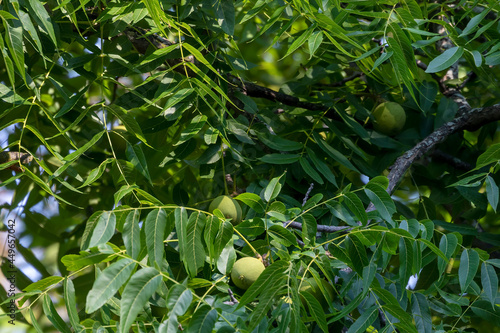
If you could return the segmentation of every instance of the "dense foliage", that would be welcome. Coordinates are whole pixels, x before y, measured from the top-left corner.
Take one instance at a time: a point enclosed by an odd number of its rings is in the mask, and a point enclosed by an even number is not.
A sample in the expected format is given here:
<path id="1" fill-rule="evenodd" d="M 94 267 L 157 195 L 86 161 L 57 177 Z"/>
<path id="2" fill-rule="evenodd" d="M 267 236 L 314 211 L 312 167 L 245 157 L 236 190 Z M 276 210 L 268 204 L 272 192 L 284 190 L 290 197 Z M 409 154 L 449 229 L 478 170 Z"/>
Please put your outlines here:
<path id="1" fill-rule="evenodd" d="M 20 291 L 14 297 L 0 287 L 4 315 L 0 320 L 8 327 L 13 302 L 20 310 L 14 316 L 16 325 L 25 324 L 38 332 L 175 332 L 181 330 L 194 332 L 493 332 L 500 327 L 498 210 L 500 173 L 500 85 L 500 4 L 495 0 L 429 2 L 414 0 L 355 1 L 275 0 L 242 1 L 220 0 L 66 1 L 12 0 L 0 2 L 0 48 L 4 65 L 0 67 L 0 129 L 3 135 L 0 178 L 3 193 L 12 196 L 2 207 L 4 234 L 13 229 L 18 242 L 1 267 L 8 278 L 8 259 L 23 257 L 32 270 L 18 269 L 13 280 Z M 235 260 L 249 256 L 262 260 L 267 268 L 246 291 L 236 287 L 230 277 Z M 395 131 L 378 128 L 372 112 L 384 101 L 401 104 L 407 116 L 404 125 L 399 114 Z M 230 195 L 241 205 L 243 222 L 234 225 L 217 209 L 209 212 L 210 201 L 221 195 Z M 15 228 L 6 221 L 15 220 Z"/>

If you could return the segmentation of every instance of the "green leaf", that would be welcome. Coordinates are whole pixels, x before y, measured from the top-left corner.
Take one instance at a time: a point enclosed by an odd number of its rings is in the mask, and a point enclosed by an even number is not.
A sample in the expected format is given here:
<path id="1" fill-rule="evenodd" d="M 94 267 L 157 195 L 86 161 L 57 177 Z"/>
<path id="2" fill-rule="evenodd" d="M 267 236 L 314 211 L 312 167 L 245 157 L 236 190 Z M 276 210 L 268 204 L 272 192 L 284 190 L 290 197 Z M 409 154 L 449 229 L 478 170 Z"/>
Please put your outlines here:
<path id="1" fill-rule="evenodd" d="M 182 43 L 181 46 L 185 48 L 201 63 L 206 66 L 215 74 L 220 78 L 223 80 L 226 80 L 222 76 L 206 59 L 202 54 L 201 52 L 191 45 L 187 43 Z M 222 95 L 226 97 L 224 98 L 229 102 L 233 104 L 235 104 L 231 101 L 230 101 L 228 97 L 223 93 L 218 86 L 218 85 L 215 84 L 210 86 L 212 87 L 218 91 L 222 92 Z M 191 66 L 191 63 L 186 64 Z M 209 83 L 213 83 L 213 81 L 211 82 L 207 82 Z"/>
<path id="2" fill-rule="evenodd" d="M 475 314 L 484 320 L 485 320 L 495 327 L 500 327 L 500 309 L 497 305 L 492 309 L 490 304 L 486 301 L 480 300 L 471 304 L 471 308 L 474 313 Z"/>
<path id="3" fill-rule="evenodd" d="M 453 47 L 448 49 L 429 63 L 428 68 L 424 71 L 427 73 L 435 73 L 447 69 L 457 62 L 463 54 L 464 50 L 462 47 Z"/>
<path id="4" fill-rule="evenodd" d="M 376 294 L 378 298 L 386 304 L 388 304 L 398 306 L 399 304 L 398 300 L 396 299 L 392 293 L 388 290 L 380 288 L 372 288 L 372 291 Z"/>
<path id="5" fill-rule="evenodd" d="M 153 20 L 155 27 L 161 31 L 163 35 L 164 36 L 168 36 L 168 35 L 164 29 L 164 22 L 174 26 L 175 28 L 175 24 L 170 20 L 169 21 L 167 17 L 160 6 L 160 2 L 153 0 L 142 0 L 146 7 L 148 12 Z"/>
<path id="6" fill-rule="evenodd" d="M 186 209 L 184 207 L 180 207 L 175 209 L 174 213 L 175 221 L 175 229 L 177 234 L 179 251 L 180 259 L 181 261 L 185 261 L 186 255 L 185 257 L 186 250 L 187 238 L 186 233 L 188 222 L 188 218 Z"/>
<path id="7" fill-rule="evenodd" d="M 99 214 L 93 214 L 89 219 L 82 238 L 82 245 L 81 249 L 84 250 L 104 244 L 109 241 L 114 234 L 116 225 L 116 215 L 112 212 L 99 212 Z"/>
<path id="8" fill-rule="evenodd" d="M 226 275 L 230 274 L 231 271 L 234 264 L 236 260 L 236 253 L 234 247 L 233 241 L 234 240 L 230 239 L 220 253 L 220 254 L 217 260 L 217 268 L 221 274 Z"/>
<path id="9" fill-rule="evenodd" d="M 106 132 L 102 131 L 92 137 L 92 139 L 90 140 L 81 147 L 79 148 L 75 151 L 69 154 L 63 158 L 64 164 L 55 171 L 53 175 L 48 179 L 52 180 L 54 178 L 59 176 L 63 172 L 70 167 L 73 162 L 79 157 L 87 151 L 87 150 L 96 145 L 104 134 Z"/>
<path id="10" fill-rule="evenodd" d="M 371 261 L 368 265 L 363 268 L 362 278 L 363 280 L 363 288 L 364 290 L 368 290 L 372 284 L 373 281 L 375 277 L 377 270 L 377 266 L 372 262 Z"/>
<path id="11" fill-rule="evenodd" d="M 401 50 L 407 67 L 407 71 L 415 74 L 417 73 L 417 68 L 415 60 L 415 56 L 410 40 L 401 28 L 398 23 L 392 23 L 388 25 L 388 30 L 392 31 L 392 36 L 388 41 L 391 46 L 397 55 Z M 411 75 L 408 75 L 408 78 L 411 78 Z M 397 44 L 392 43 L 394 40 Z"/>
<path id="12" fill-rule="evenodd" d="M 486 178 L 486 193 L 488 201 L 496 213 L 498 205 L 499 199 L 499 189 L 494 180 L 489 174 Z"/>
<path id="13" fill-rule="evenodd" d="M 58 39 L 56 36 L 55 31 L 51 17 L 48 13 L 45 8 L 40 1 L 34 0 L 29 0 L 30 6 L 31 7 L 29 11 L 30 14 L 43 29 L 48 35 L 54 46 L 58 47 Z"/>
<path id="14" fill-rule="evenodd" d="M 498 281 L 498 276 L 495 271 L 494 267 L 484 262 L 481 268 L 481 281 L 486 298 L 489 300 L 493 308 L 495 307 L 496 299 L 498 291 L 499 286 Z"/>
<path id="15" fill-rule="evenodd" d="M 233 226 L 230 222 L 226 221 L 223 221 L 220 228 L 215 240 L 214 249 L 215 257 L 217 257 L 223 250 L 231 239 L 234 231 L 233 230 Z"/>
<path id="16" fill-rule="evenodd" d="M 458 240 L 456 236 L 454 234 L 450 233 L 442 236 L 440 241 L 439 248 L 444 254 L 445 254 L 446 258 L 450 259 L 455 251 L 458 244 Z M 443 260 L 442 258 L 438 258 L 438 264 L 439 274 L 442 275 L 447 265 L 447 261 Z"/>
<path id="17" fill-rule="evenodd" d="M 332 256 L 341 261 L 345 263 L 349 266 L 353 265 L 349 256 L 346 250 L 346 249 L 339 247 L 337 244 L 331 243 L 328 245 L 328 249 Z"/>
<path id="18" fill-rule="evenodd" d="M 191 291 L 183 285 L 179 284 L 176 284 L 170 288 L 166 301 L 167 303 L 167 308 L 171 311 L 170 315 L 176 317 L 184 314 L 188 309 L 191 304 L 193 297 L 193 295 Z"/>
<path id="19" fill-rule="evenodd" d="M 212 7 L 216 13 L 217 17 L 217 21 L 220 26 L 225 33 L 231 36 L 234 34 L 235 20 L 235 7 L 234 9 L 235 3 L 231 0 L 218 0 L 213 3 Z"/>
<path id="20" fill-rule="evenodd" d="M 314 320 L 318 325 L 320 329 L 324 332 L 328 332 L 328 325 L 327 327 L 325 312 L 322 305 L 319 302 L 309 291 L 300 291 L 299 293 L 302 298 L 305 302 Z"/>
<path id="21" fill-rule="evenodd" d="M 471 19 L 470 20 L 467 24 L 467 25 L 459 36 L 459 37 L 463 37 L 466 36 L 471 33 L 474 32 L 477 27 L 488 13 L 491 11 L 489 10 L 485 8 L 485 9 Z"/>
<path id="22" fill-rule="evenodd" d="M 184 262 L 184 264 L 188 273 L 191 277 L 195 277 L 199 269 L 204 266 L 206 256 L 205 249 L 202 242 L 203 230 L 206 222 L 206 218 L 205 214 L 198 212 L 193 212 L 190 216 L 188 221 L 186 233 L 186 240 L 187 242 L 185 248 L 185 258 L 190 258 Z"/>
<path id="23" fill-rule="evenodd" d="M 85 313 L 90 314 L 96 311 L 109 301 L 129 278 L 136 266 L 136 262 L 130 259 L 124 258 L 110 265 L 102 271 L 94 282 L 91 290 L 87 293 Z"/>
<path id="24" fill-rule="evenodd" d="M 314 246 L 316 238 L 317 228 L 317 222 L 313 215 L 311 214 L 306 213 L 300 216 L 300 218 L 302 223 L 302 238 L 305 244 L 312 246 Z"/>
<path id="25" fill-rule="evenodd" d="M 265 191 L 264 192 L 264 201 L 269 202 L 274 199 L 278 196 L 281 190 L 282 186 L 284 182 L 280 182 L 281 178 L 287 173 L 283 173 L 283 174 L 279 176 L 272 179 L 266 187 Z"/>
<path id="26" fill-rule="evenodd" d="M 399 320 L 399 323 L 393 324 L 402 332 L 414 333 L 418 333 L 415 327 L 412 322 L 412 317 L 401 308 L 401 306 L 389 305 L 383 305 L 382 310 L 387 312 Z"/>
<path id="27" fill-rule="evenodd" d="M 158 288 L 162 280 L 162 277 L 156 269 L 150 267 L 146 267 L 135 273 L 130 279 L 124 289 L 121 300 L 120 309 L 120 332 L 128 332 L 130 328 L 135 321 L 137 316 L 142 310 L 150 298 Z"/>
<path id="28" fill-rule="evenodd" d="M 317 157 L 317 156 L 313 151 L 308 148 L 306 148 L 309 157 L 317 169 L 323 177 L 324 177 L 331 183 L 335 186 L 338 187 L 334 174 L 332 172 L 325 162 Z"/>
<path id="29" fill-rule="evenodd" d="M 198 115 L 193 118 L 188 126 L 181 133 L 180 137 L 177 142 L 174 143 L 174 146 L 177 146 L 190 139 L 200 132 L 200 131 L 204 126 L 206 122 L 207 118 L 205 115 Z"/>
<path id="30" fill-rule="evenodd" d="M 43 309 L 45 314 L 50 321 L 59 332 L 64 333 L 71 333 L 71 331 L 68 327 L 64 321 L 57 312 L 56 308 L 55 308 L 49 295 L 46 293 L 43 298 Z"/>
<path id="31" fill-rule="evenodd" d="M 381 46 L 378 46 L 364 53 L 360 56 L 353 60 L 353 62 L 357 62 L 358 61 L 366 58 L 370 56 L 380 50 Z"/>
<path id="32" fill-rule="evenodd" d="M 340 313 L 339 313 L 334 317 L 328 321 L 328 324 L 338 321 L 339 319 L 346 318 L 344 317 L 358 307 L 365 298 L 368 291 L 364 289 L 364 291 L 360 293 L 353 299 L 345 305 L 345 306 Z"/>
<path id="33" fill-rule="evenodd" d="M 483 60 L 483 58 L 480 52 L 476 50 L 475 50 L 470 53 L 472 54 L 474 61 L 474 65 L 479 68 L 480 67 L 481 67 Z"/>
<path id="34" fill-rule="evenodd" d="M 363 312 L 363 314 L 358 318 L 356 320 L 353 325 L 352 324 L 347 332 L 348 333 L 364 333 L 374 322 L 377 319 L 378 315 L 378 307 L 377 305 L 373 305 L 373 306 Z"/>
<path id="35" fill-rule="evenodd" d="M 38 31 L 39 31 L 33 24 L 31 20 L 30 15 L 22 10 L 18 10 L 19 19 L 23 26 L 24 30 L 28 32 L 29 35 L 33 40 L 36 51 L 44 58 L 43 49 L 41 41 L 39 37 Z M 14 17 L 13 16 L 9 14 L 13 19 Z M 3 47 L 3 45 L 0 45 L 1 46 Z M 45 58 L 44 61 L 45 63 Z"/>
<path id="36" fill-rule="evenodd" d="M 410 239 L 402 237 L 399 242 L 399 259 L 400 264 L 399 269 L 399 276 L 401 285 L 405 285 L 408 281 L 409 277 L 412 275 L 413 261 L 414 257 L 413 256 L 413 243 Z"/>
<path id="37" fill-rule="evenodd" d="M 218 317 L 218 313 L 216 309 L 211 307 L 207 305 L 201 305 L 195 312 L 190 320 L 189 325 L 187 329 L 187 333 L 208 333 L 212 332 Z"/>
<path id="38" fill-rule="evenodd" d="M 6 42 L 8 47 L 11 54 L 11 57 L 19 72 L 25 83 L 26 81 L 26 75 L 24 54 L 23 37 L 23 30 L 22 26 L 14 27 L 10 25 L 7 21 L 3 21 L 5 30 L 6 38 Z"/>
<path id="39" fill-rule="evenodd" d="M 478 157 L 476 164 L 476 169 L 482 168 L 484 166 L 488 165 L 492 163 L 497 163 L 500 159 L 500 143 L 496 143 L 496 144 L 491 145 L 485 152 Z"/>
<path id="40" fill-rule="evenodd" d="M 165 246 L 164 242 L 167 222 L 167 217 L 166 213 L 164 209 L 153 209 L 147 216 L 145 222 L 145 230 L 146 242 L 148 253 L 148 262 L 153 268 L 155 264 L 159 267 L 162 266 L 165 250 L 164 251 Z"/>
<path id="41" fill-rule="evenodd" d="M 357 195 L 351 192 L 346 192 L 348 193 L 344 193 L 344 203 L 348 206 L 349 210 L 353 212 L 358 220 L 365 226 L 368 220 L 367 215 L 362 202 Z"/>
<path id="42" fill-rule="evenodd" d="M 373 67 L 371 68 L 371 72 L 372 72 L 382 64 L 393 56 L 394 52 L 392 51 L 388 51 L 390 52 L 383 51 L 380 56 L 374 63 Z"/>
<path id="43" fill-rule="evenodd" d="M 76 206 L 72 203 L 64 199 L 58 195 L 52 192 L 51 188 L 43 181 L 36 175 L 33 173 L 27 168 L 25 168 L 24 171 L 25 176 L 26 176 L 39 186 L 46 192 L 58 200 L 69 205 L 74 207 L 81 208 L 81 207 Z"/>
<path id="44" fill-rule="evenodd" d="M 466 292 L 468 288 L 475 276 L 479 265 L 479 254 L 475 250 L 471 249 L 464 249 L 461 256 L 460 260 L 460 264 L 458 272 L 459 277 L 459 281 L 462 293 Z"/>
<path id="45" fill-rule="evenodd" d="M 138 186 L 136 185 L 123 185 L 114 195 L 114 200 L 115 206 L 118 206 L 121 199 L 133 191 L 138 189 Z"/>
<path id="46" fill-rule="evenodd" d="M 310 56 L 309 59 L 311 59 L 318 49 L 321 44 L 323 40 L 323 33 L 320 29 L 320 31 L 315 31 L 311 36 L 308 41 L 309 51 Z"/>
<path id="47" fill-rule="evenodd" d="M 58 118 L 61 117 L 73 109 L 81 98 L 88 90 L 92 84 L 92 80 L 89 84 L 84 87 L 77 93 L 71 96 L 61 108 L 54 116 L 54 118 Z"/>
<path id="48" fill-rule="evenodd" d="M 90 252 L 80 251 L 80 255 L 66 255 L 61 258 L 61 262 L 65 265 L 68 271 L 76 271 L 86 266 L 89 266 L 94 264 L 99 263 L 108 258 L 111 254 L 96 252 Z"/>
<path id="49" fill-rule="evenodd" d="M 75 331 L 82 326 L 78 322 L 80 322 L 78 315 L 78 311 L 76 305 L 76 298 L 74 285 L 72 280 L 68 276 L 64 281 L 63 285 L 64 299 L 65 305 L 68 315 L 69 320 L 71 324 Z"/>
<path id="50" fill-rule="evenodd" d="M 291 164 L 298 161 L 300 159 L 300 155 L 298 154 L 268 154 L 259 158 L 257 158 L 263 162 L 271 164 Z"/>
<path id="51" fill-rule="evenodd" d="M 320 175 L 312 168 L 310 164 L 306 158 L 303 157 L 299 159 L 299 162 L 302 168 L 315 182 L 320 184 L 324 184 L 324 182 Z"/>
<path id="52" fill-rule="evenodd" d="M 221 224 L 221 220 L 216 216 L 208 216 L 207 219 L 204 230 L 204 235 L 203 235 L 205 243 L 206 244 L 211 265 L 216 257 L 215 252 L 215 240 L 220 228 Z"/>
<path id="53" fill-rule="evenodd" d="M 314 139 L 322 150 L 339 163 L 347 168 L 356 172 L 360 172 L 357 169 L 345 156 L 325 142 L 319 134 L 313 131 L 313 135 Z"/>
<path id="54" fill-rule="evenodd" d="M 283 138 L 279 136 L 260 132 L 256 132 L 257 136 L 266 146 L 279 151 L 290 151 L 299 150 L 303 148 L 303 143 L 297 142 Z"/>
<path id="55" fill-rule="evenodd" d="M 117 117 L 126 128 L 127 132 L 135 136 L 140 140 L 145 143 L 147 143 L 146 139 L 143 134 L 141 128 L 137 122 L 136 118 L 135 118 L 126 110 L 115 104 L 107 106 L 107 110 L 109 110 L 113 115 Z"/>
<path id="56" fill-rule="evenodd" d="M 243 24 L 245 22 L 249 20 L 262 11 L 263 9 L 267 4 L 265 0 L 257 0 L 253 5 L 253 7 L 247 11 L 240 21 L 239 24 Z"/>
<path id="57" fill-rule="evenodd" d="M 43 331 L 41 327 L 40 327 L 36 318 L 33 312 L 31 307 L 28 307 L 28 310 L 30 315 L 31 323 L 35 329 L 38 333 L 43 333 Z"/>
<path id="58" fill-rule="evenodd" d="M 104 173 L 108 164 L 113 162 L 113 158 L 109 158 L 105 160 L 97 167 L 98 168 L 92 169 L 84 183 L 77 188 L 81 188 L 89 185 L 93 183 L 99 179 Z"/>
<path id="59" fill-rule="evenodd" d="M 266 208 L 265 204 L 262 200 L 257 194 L 247 192 L 241 194 L 234 198 L 235 199 L 241 201 L 247 205 L 258 213 L 264 213 Z"/>
<path id="60" fill-rule="evenodd" d="M 122 234 L 125 247 L 129 256 L 133 259 L 137 259 L 141 249 L 140 229 L 139 225 L 140 213 L 140 209 L 135 209 L 127 215 L 126 220 L 123 227 L 123 232 Z"/>
<path id="61" fill-rule="evenodd" d="M 429 241 L 428 240 L 419 238 L 419 239 L 416 240 L 423 243 L 427 246 L 436 254 L 447 262 L 449 262 L 449 261 L 445 254 L 440 250 L 434 244 Z"/>
<path id="62" fill-rule="evenodd" d="M 432 333 L 433 331 L 432 319 L 430 311 L 430 307 L 425 296 L 420 293 L 411 293 L 411 308 L 418 332 L 427 333 Z"/>
<path id="63" fill-rule="evenodd" d="M 289 47 L 286 53 L 280 60 L 282 60 L 295 51 L 300 47 L 307 41 L 308 41 L 312 34 L 313 34 L 315 28 L 315 24 L 311 26 L 305 31 L 297 38 L 295 39 Z"/>
<path id="64" fill-rule="evenodd" d="M 137 145 L 132 146 L 131 144 L 127 142 L 127 146 L 126 153 L 128 159 L 135 167 L 149 182 L 153 186 L 152 181 L 150 176 L 146 159 L 141 147 Z"/>
<path id="65" fill-rule="evenodd" d="M 5 46 L 4 39 L 0 33 L 0 50 L 3 56 L 6 71 L 9 78 L 10 86 L 15 87 L 16 86 L 15 82 L 16 78 L 15 77 L 15 73 L 14 64 Z M 13 91 L 3 84 L 0 84 L 0 99 L 8 103 L 14 104 L 17 103 L 22 103 L 24 99 Z"/>
<path id="66" fill-rule="evenodd" d="M 258 304 L 251 314 L 249 320 L 250 324 L 248 328 L 251 332 L 257 326 L 266 315 L 271 307 L 276 303 L 278 296 L 282 290 L 286 285 L 286 275 L 281 275 L 283 276 L 278 277 L 265 287 L 266 288 L 260 296 Z"/>
<path id="67" fill-rule="evenodd" d="M 49 287 L 62 281 L 65 278 L 58 276 L 50 276 L 43 279 L 33 283 L 23 289 L 23 291 L 28 292 L 34 291 L 37 290 L 43 291 L 47 289 Z"/>
<path id="68" fill-rule="evenodd" d="M 383 187 L 375 183 L 368 183 L 365 187 L 364 191 L 369 198 L 375 206 L 376 210 L 383 219 L 389 222 L 392 222 L 392 214 L 396 213 L 396 208 L 394 203 L 392 199 L 389 194 L 385 191 Z"/>
<path id="69" fill-rule="evenodd" d="M 389 185 L 389 181 L 387 177 L 385 176 L 377 176 L 369 180 L 368 184 L 376 184 L 380 186 L 386 191 Z"/>
<path id="70" fill-rule="evenodd" d="M 294 236 L 292 232 L 280 225 L 275 224 L 268 228 L 268 234 L 274 239 L 286 246 L 295 245 L 297 245 L 297 241 L 295 236 Z"/>
<path id="71" fill-rule="evenodd" d="M 363 268 L 368 264 L 368 258 L 365 247 L 362 243 L 360 239 L 354 234 L 350 234 L 346 239 L 347 250 L 348 254 L 353 266 L 352 268 L 361 276 L 363 272 Z"/>

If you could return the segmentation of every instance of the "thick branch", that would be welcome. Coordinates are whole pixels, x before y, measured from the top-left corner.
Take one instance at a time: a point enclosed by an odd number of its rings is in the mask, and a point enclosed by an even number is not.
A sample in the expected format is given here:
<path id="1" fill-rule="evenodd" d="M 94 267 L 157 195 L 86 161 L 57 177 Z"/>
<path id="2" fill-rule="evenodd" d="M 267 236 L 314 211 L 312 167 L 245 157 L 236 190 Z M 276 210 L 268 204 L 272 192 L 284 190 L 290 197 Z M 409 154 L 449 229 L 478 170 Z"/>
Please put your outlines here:
<path id="1" fill-rule="evenodd" d="M 413 162 L 438 144 L 442 142 L 453 133 L 463 130 L 475 131 L 484 125 L 491 122 L 500 120 L 500 103 L 492 106 L 476 109 L 469 110 L 454 120 L 445 124 L 416 145 L 416 146 L 398 158 L 391 168 L 391 170 L 388 176 L 389 180 L 389 184 L 387 192 L 391 194 L 406 172 Z"/>

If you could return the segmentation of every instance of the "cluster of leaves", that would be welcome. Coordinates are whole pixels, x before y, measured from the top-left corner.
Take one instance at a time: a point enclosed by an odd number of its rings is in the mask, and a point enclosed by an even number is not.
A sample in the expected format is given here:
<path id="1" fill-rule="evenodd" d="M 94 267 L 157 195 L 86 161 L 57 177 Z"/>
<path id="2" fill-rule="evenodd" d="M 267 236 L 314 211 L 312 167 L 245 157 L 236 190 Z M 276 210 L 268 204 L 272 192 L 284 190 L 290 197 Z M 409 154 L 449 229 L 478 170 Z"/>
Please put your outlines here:
<path id="1" fill-rule="evenodd" d="M 2 186 L 14 192 L 9 208 L 24 204 L 22 239 L 31 241 L 30 248 L 16 247 L 43 277 L 37 283 L 19 271 L 16 285 L 24 291 L 15 296 L 25 318 L 40 333 L 50 324 L 61 332 L 97 330 L 174 332 L 181 328 L 194 332 L 271 331 L 402 331 L 406 332 L 461 331 L 482 325 L 500 326 L 497 272 L 500 265 L 493 246 L 499 246 L 497 218 L 500 148 L 496 121 L 476 131 L 456 133 L 439 148 L 466 164 L 467 174 L 441 155 L 430 155 L 424 164 L 415 164 L 392 197 L 387 191 L 390 182 L 382 175 L 397 157 L 456 116 L 459 108 L 444 92 L 443 84 L 460 84 L 471 70 L 478 75 L 475 82 L 461 91 L 471 105 L 482 107 L 498 103 L 500 92 L 494 78 L 499 72 L 499 3 L 491 1 L 468 7 L 418 1 L 289 1 L 170 0 L 61 2 L 28 0 L 0 3 L 1 32 L 0 45 L 5 66 L 0 71 L 0 130 L 9 129 L 7 150 L 32 154 L 34 160 L 15 174 L 9 169 L 16 161 L 1 163 Z M 403 104 L 409 120 L 398 137 L 389 137 L 373 130 L 371 112 L 383 99 Z M 263 257 L 268 268 L 247 291 L 237 289 L 228 277 L 236 258 L 246 256 Z M 244 222 L 234 227 L 223 215 L 207 213 L 208 202 L 225 191 L 242 203 Z M 305 278 L 329 283 L 335 291 L 326 308 L 310 293 L 301 289 Z M 56 198 L 61 210 L 50 218 L 40 212 L 39 203 L 48 205 L 48 197 Z M 459 82 L 440 82 L 443 72 L 459 61 Z M 36 258 L 32 248 L 51 249 L 57 248 L 53 257 Z M 446 38 L 455 45 L 443 52 L 437 45 Z M 417 286 L 406 288 L 411 275 L 418 277 Z M 278 93 L 247 81 L 280 88 Z M 428 64 L 425 70 L 418 66 L 415 59 Z M 58 314 L 66 309 L 67 322 Z"/>

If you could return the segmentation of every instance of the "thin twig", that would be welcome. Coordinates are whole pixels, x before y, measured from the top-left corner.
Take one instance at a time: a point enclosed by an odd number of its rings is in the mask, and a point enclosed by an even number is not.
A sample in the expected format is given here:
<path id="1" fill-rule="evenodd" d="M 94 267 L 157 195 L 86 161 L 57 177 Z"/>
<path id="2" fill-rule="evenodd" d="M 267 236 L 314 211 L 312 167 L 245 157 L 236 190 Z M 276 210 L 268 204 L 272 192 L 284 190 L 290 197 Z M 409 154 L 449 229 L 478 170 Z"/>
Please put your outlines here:
<path id="1" fill-rule="evenodd" d="M 307 191 L 303 199 L 303 201 L 302 206 L 304 207 L 314 186 L 314 183 L 311 183 L 310 186 Z"/>
<path id="2" fill-rule="evenodd" d="M 318 224 L 317 226 L 317 230 L 318 232 L 329 233 L 333 233 L 341 231 L 348 231 L 352 229 L 352 227 L 346 226 L 333 226 Z M 294 221 L 287 221 L 282 224 L 286 227 L 290 227 L 294 229 L 302 230 L 302 223 Z"/>

